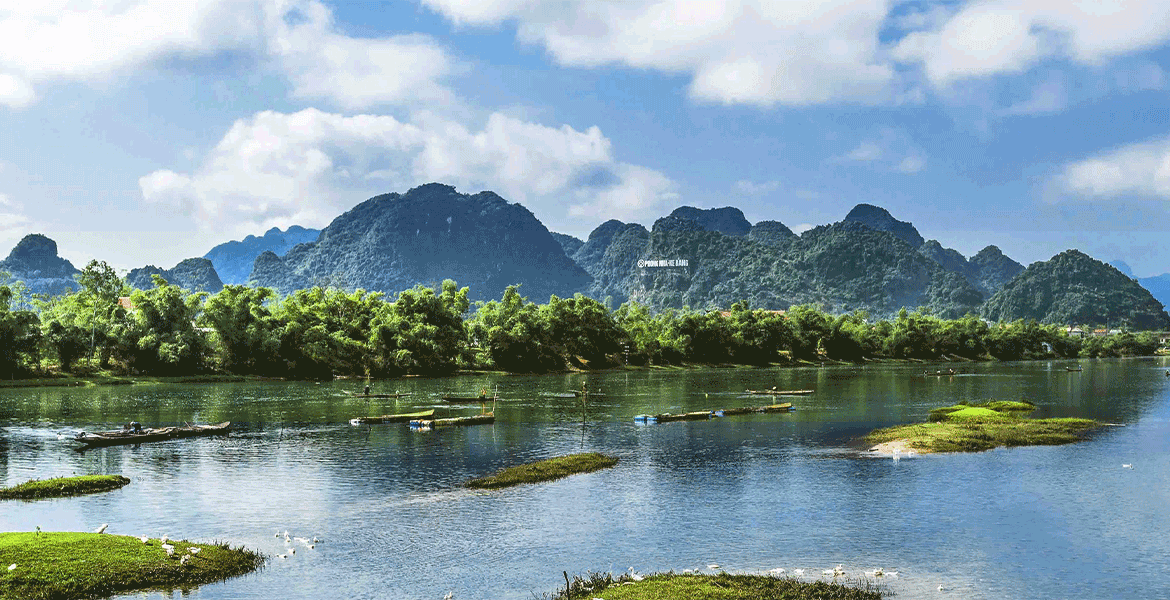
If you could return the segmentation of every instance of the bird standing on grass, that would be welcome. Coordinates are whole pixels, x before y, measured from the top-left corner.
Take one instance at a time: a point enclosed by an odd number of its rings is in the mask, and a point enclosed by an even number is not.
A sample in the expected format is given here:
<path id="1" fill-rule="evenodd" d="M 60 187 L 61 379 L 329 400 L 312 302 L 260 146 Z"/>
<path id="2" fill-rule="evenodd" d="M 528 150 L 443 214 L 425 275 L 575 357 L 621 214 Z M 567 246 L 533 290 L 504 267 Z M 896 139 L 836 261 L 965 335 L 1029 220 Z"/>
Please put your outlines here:
<path id="1" fill-rule="evenodd" d="M 108 523 L 104 524 L 102 524 L 99 528 L 94 531 L 94 533 L 101 534 L 105 533 L 105 532 L 108 527 Z"/>

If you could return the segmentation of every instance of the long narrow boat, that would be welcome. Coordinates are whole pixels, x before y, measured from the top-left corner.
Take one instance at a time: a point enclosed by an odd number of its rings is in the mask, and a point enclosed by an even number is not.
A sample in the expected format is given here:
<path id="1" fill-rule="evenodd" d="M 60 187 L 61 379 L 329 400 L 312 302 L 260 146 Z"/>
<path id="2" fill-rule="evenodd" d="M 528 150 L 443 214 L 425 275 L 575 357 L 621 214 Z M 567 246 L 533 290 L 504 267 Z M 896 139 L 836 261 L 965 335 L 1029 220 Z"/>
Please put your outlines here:
<path id="1" fill-rule="evenodd" d="M 641 414 L 634 417 L 635 422 L 658 423 L 689 420 L 706 420 L 711 418 L 714 413 L 709 411 L 696 411 L 679 414 L 664 413 L 655 415 Z"/>
<path id="2" fill-rule="evenodd" d="M 422 429 L 434 427 L 453 426 L 465 426 L 487 424 L 494 423 L 495 419 L 494 413 L 485 413 L 471 416 L 434 419 L 417 419 L 409 421 L 412 428 L 418 428 Z"/>
<path id="3" fill-rule="evenodd" d="M 746 407 L 738 407 L 727 409 L 723 409 L 715 411 L 714 415 L 719 417 L 758 413 L 790 412 L 795 410 L 794 406 L 790 403 L 783 403 L 764 406 Z"/>
<path id="4" fill-rule="evenodd" d="M 409 394 L 402 393 L 376 394 L 369 394 L 350 392 L 346 391 L 345 393 L 353 397 L 366 398 L 380 398 L 384 399 L 389 398 L 400 398 Z"/>
<path id="5" fill-rule="evenodd" d="M 745 391 L 749 394 L 758 395 L 806 395 L 813 394 L 816 390 L 777 390 L 773 389 L 769 390 L 749 390 L 751 389 Z"/>
<path id="6" fill-rule="evenodd" d="M 80 432 L 72 439 L 86 447 L 121 445 L 152 442 L 191 437 L 227 434 L 230 430 L 231 422 L 224 422 L 214 425 L 200 425 L 180 427 L 145 428 L 138 431 L 128 430 L 116 430 L 100 432 Z"/>
<path id="7" fill-rule="evenodd" d="M 469 396 L 448 396 L 441 396 L 441 400 L 454 404 L 479 404 L 488 402 L 494 400 L 494 397 L 482 396 L 477 396 L 473 397 Z"/>
<path id="8" fill-rule="evenodd" d="M 401 423 L 419 419 L 425 419 L 433 416 L 435 410 L 431 410 L 409 413 L 405 413 L 385 415 L 377 417 L 360 417 L 349 420 L 352 425 L 369 424 Z"/>

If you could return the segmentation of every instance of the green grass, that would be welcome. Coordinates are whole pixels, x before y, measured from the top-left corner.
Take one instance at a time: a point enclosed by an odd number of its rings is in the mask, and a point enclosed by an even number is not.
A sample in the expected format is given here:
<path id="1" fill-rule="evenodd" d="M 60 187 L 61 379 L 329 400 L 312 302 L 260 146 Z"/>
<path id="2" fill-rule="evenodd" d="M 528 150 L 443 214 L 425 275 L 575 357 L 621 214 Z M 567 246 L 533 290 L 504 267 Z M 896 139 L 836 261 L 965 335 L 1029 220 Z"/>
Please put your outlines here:
<path id="1" fill-rule="evenodd" d="M 683 574 L 667 573 L 650 575 L 635 583 L 627 574 L 615 579 L 610 575 L 591 573 L 585 578 L 577 577 L 567 586 L 567 590 L 559 590 L 553 598 L 557 600 L 589 600 L 597 597 L 606 600 L 879 600 L 883 597 L 880 588 L 869 583 L 852 586 L 824 581 L 807 582 L 789 578 L 764 575 L 728 574 Z"/>
<path id="2" fill-rule="evenodd" d="M 54 498 L 80 495 L 103 492 L 117 489 L 129 483 L 131 479 L 118 475 L 88 475 L 86 476 L 64 477 L 41 480 L 32 480 L 16 486 L 0 489 L 0 499 L 35 499 Z"/>
<path id="3" fill-rule="evenodd" d="M 105 597 L 116 593 L 142 590 L 182 588 L 219 581 L 253 571 L 263 564 L 264 559 L 260 554 L 241 548 L 231 549 L 225 544 L 208 544 L 173 541 L 174 555 L 169 557 L 157 538 L 145 544 L 136 537 L 89 533 L 51 532 L 47 533 L 0 533 L 0 598 L 12 600 L 64 600 Z M 198 554 L 189 555 L 189 547 L 200 548 Z M 183 555 L 191 556 L 184 565 L 180 560 Z M 17 565 L 11 571 L 9 565 Z"/>
<path id="4" fill-rule="evenodd" d="M 934 409 L 930 413 L 930 422 L 897 426 L 876 430 L 865 437 L 864 441 L 870 445 L 905 439 L 910 447 L 926 452 L 963 452 L 982 451 L 1002 446 L 1059 445 L 1080 441 L 1086 431 L 1102 425 L 1095 420 L 1072 418 L 1029 419 L 1022 416 L 1036 408 L 1028 402 L 990 401 L 975 405 L 962 404 Z"/>
<path id="5" fill-rule="evenodd" d="M 618 458 L 598 453 L 582 453 L 548 459 L 505 469 L 491 476 L 474 479 L 465 483 L 467 487 L 481 489 L 497 489 L 527 483 L 550 481 L 578 473 L 586 473 L 613 466 L 618 462 Z"/>

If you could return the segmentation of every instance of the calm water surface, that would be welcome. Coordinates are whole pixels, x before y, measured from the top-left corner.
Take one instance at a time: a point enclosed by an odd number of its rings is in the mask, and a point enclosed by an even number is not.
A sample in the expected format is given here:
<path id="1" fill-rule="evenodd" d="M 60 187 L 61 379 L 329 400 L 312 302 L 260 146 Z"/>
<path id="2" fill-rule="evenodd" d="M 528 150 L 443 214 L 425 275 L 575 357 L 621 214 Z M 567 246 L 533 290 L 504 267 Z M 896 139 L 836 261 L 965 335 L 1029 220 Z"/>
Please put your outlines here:
<path id="1" fill-rule="evenodd" d="M 411 392 L 399 401 L 346 398 L 361 382 L 162 385 L 100 388 L 0 390 L 0 485 L 71 474 L 121 473 L 134 481 L 119 491 L 86 497 L 0 504 L 0 531 L 88 531 L 109 522 L 109 532 L 242 544 L 274 556 L 259 573 L 193 590 L 193 598 L 395 598 L 528 599 L 554 590 L 563 572 L 703 569 L 712 564 L 740 572 L 804 568 L 811 578 L 841 563 L 852 576 L 877 567 L 899 574 L 886 585 L 901 598 L 1170 598 L 1170 379 L 1165 358 L 1082 362 L 1084 372 L 1066 372 L 1071 361 L 964 365 L 960 376 L 922 378 L 922 366 L 833 367 L 802 369 L 723 369 L 539 376 L 471 376 L 374 382 L 375 391 Z M 1118 423 L 1081 444 L 902 459 L 875 458 L 850 446 L 851 440 L 877 427 L 925 419 L 932 406 L 991 399 L 1026 399 L 1040 406 L 1035 416 L 1082 416 Z M 582 450 L 612 453 L 622 458 L 616 468 L 548 483 L 486 493 L 463 490 L 460 483 L 513 464 Z M 499 388 L 496 425 L 415 433 L 403 425 L 349 426 L 351 417 L 427 409 L 470 415 L 479 407 L 449 408 L 436 399 L 440 393 L 474 394 L 483 386 Z M 133 419 L 148 425 L 233 421 L 233 435 L 77 452 L 57 436 L 81 429 L 111 429 Z M 764 404 L 741 390 L 774 386 L 784 389 L 816 389 L 815 395 L 795 399 L 798 412 L 643 426 L 633 424 L 634 414 Z M 588 403 L 543 395 L 580 388 L 582 381 L 607 394 Z M 282 560 L 284 532 L 325 541 Z"/>

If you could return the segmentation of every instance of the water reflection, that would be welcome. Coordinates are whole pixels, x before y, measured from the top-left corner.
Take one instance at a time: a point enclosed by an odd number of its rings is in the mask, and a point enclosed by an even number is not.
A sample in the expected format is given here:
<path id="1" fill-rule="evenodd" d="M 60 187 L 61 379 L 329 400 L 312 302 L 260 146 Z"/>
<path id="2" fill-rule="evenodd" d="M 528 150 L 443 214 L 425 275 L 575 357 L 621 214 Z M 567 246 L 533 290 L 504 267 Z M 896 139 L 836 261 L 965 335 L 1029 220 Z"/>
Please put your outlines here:
<path id="1" fill-rule="evenodd" d="M 108 495 L 3 505 L 2 530 L 90 530 L 108 521 L 112 533 L 228 540 L 275 555 L 288 552 L 280 533 L 323 538 L 321 545 L 272 562 L 258 574 L 192 592 L 203 598 L 268 598 L 276 588 L 287 598 L 440 598 L 449 591 L 462 598 L 525 598 L 554 589 L 563 570 L 679 570 L 717 563 L 730 570 L 806 569 L 810 577 L 843 562 L 851 573 L 881 567 L 901 573 L 890 585 L 903 598 L 1157 597 L 1170 583 L 1163 566 L 1170 544 L 1155 532 L 1170 528 L 1170 408 L 1164 359 L 1084 361 L 1084 372 L 1067 372 L 1065 363 L 963 364 L 954 376 L 922 377 L 922 365 L 630 372 L 543 376 L 484 376 L 375 382 L 375 391 L 409 393 L 398 400 L 354 398 L 364 381 L 0 390 L 0 476 L 4 484 L 73 473 L 122 473 L 134 482 Z M 1084 444 L 890 461 L 859 457 L 847 442 L 875 427 L 923 419 L 934 406 L 995 398 L 1033 400 L 1043 416 L 1086 416 L 1127 425 L 1102 431 Z M 582 450 L 616 453 L 622 461 L 611 470 L 498 492 L 472 493 L 460 483 L 511 464 Z M 111 429 L 132 419 L 151 424 L 233 421 L 233 435 L 75 452 L 57 435 L 74 429 Z M 481 407 L 450 407 L 438 396 L 497 388 L 496 425 L 417 432 L 400 425 L 349 426 L 354 416 L 434 409 L 440 414 L 475 414 Z M 742 392 L 774 385 L 783 389 L 817 389 L 815 395 L 793 399 L 799 411 L 635 427 L 632 416 L 770 403 Z M 580 387 L 582 381 L 606 394 L 583 401 L 553 396 Z"/>

